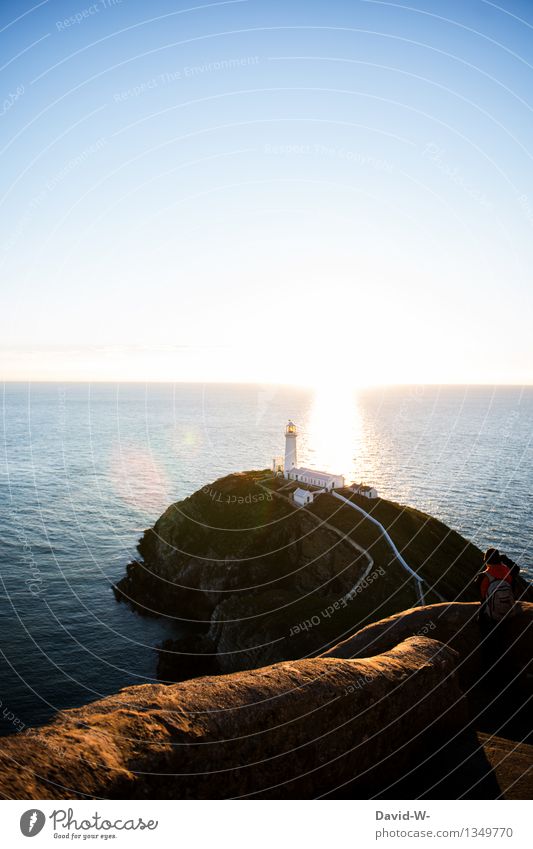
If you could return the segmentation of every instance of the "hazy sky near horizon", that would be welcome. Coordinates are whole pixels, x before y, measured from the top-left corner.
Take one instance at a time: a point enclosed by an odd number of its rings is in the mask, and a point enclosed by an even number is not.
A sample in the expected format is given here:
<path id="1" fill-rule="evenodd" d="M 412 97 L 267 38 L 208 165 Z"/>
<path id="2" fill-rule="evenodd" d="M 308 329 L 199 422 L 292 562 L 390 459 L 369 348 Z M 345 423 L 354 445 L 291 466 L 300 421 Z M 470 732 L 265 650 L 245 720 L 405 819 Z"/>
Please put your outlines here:
<path id="1" fill-rule="evenodd" d="M 513 1 L 457 0 L 282 2 L 259 0 L 201 3 L 160 0 L 47 0 L 35 3 L 3 2 L 0 7 L 0 258 L 2 289 L 2 378 L 8 380 L 175 380 L 328 383 L 532 383 L 533 358 L 532 309 L 533 221 L 533 3 Z"/>

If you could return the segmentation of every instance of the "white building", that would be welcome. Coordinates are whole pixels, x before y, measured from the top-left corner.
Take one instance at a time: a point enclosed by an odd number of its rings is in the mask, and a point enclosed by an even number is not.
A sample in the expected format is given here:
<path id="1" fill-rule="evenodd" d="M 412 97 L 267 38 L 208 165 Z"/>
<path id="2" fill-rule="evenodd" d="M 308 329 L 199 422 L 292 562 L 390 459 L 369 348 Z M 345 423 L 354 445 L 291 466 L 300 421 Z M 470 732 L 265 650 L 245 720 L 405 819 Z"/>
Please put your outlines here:
<path id="1" fill-rule="evenodd" d="M 285 456 L 283 461 L 279 456 L 272 460 L 272 472 L 277 473 L 283 472 L 285 478 L 331 491 L 335 488 L 342 488 L 345 484 L 343 476 L 304 467 L 298 467 L 297 462 L 297 440 L 298 434 L 296 425 L 290 420 L 285 428 Z"/>
<path id="2" fill-rule="evenodd" d="M 285 478 L 310 485 L 316 486 L 326 490 L 331 490 L 344 487 L 344 476 L 332 474 L 323 471 L 302 467 L 294 467 L 289 472 L 285 472 Z"/>
<path id="3" fill-rule="evenodd" d="M 376 488 L 368 485 L 362 484 L 354 484 L 350 488 L 354 493 L 370 499 L 374 499 L 378 498 L 378 492 Z"/>
<path id="4" fill-rule="evenodd" d="M 314 499 L 314 495 L 311 491 L 299 488 L 297 488 L 293 494 L 293 499 L 296 504 L 300 506 L 304 506 L 312 503 Z"/>

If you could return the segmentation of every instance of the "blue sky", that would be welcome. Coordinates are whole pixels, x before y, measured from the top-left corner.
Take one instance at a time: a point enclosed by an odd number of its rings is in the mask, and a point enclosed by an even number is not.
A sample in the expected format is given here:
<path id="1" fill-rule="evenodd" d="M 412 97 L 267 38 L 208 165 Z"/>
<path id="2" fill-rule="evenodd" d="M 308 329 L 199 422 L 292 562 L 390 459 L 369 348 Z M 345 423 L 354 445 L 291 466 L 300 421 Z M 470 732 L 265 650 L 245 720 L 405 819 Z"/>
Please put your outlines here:
<path id="1" fill-rule="evenodd" d="M 232 380 L 310 383 L 531 383 L 533 344 L 531 335 L 533 214 L 533 6 L 524 2 L 290 2 L 174 3 L 170 2 L 51 0 L 35 4 L 3 2 L 0 12 L 1 82 L 0 185 L 3 379 Z"/>

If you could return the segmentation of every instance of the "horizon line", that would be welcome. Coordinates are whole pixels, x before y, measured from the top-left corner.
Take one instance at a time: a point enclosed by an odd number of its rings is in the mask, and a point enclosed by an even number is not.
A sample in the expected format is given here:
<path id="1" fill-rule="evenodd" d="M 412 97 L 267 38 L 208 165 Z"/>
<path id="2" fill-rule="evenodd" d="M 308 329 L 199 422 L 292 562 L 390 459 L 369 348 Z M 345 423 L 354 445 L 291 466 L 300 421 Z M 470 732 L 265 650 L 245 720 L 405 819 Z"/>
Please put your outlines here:
<path id="1" fill-rule="evenodd" d="M 8 378 L 1 381 L 3 385 L 28 384 L 34 384 L 105 385 L 125 384 L 132 385 L 188 385 L 267 386 L 280 386 L 307 389 L 317 389 L 317 384 L 278 381 L 248 380 L 205 380 L 193 379 L 189 380 L 125 379 L 78 379 Z M 401 382 L 362 384 L 346 384 L 346 388 L 357 389 L 388 388 L 394 388 L 416 386 L 439 387 L 475 387 L 486 388 L 490 387 L 533 388 L 533 383 L 507 382 L 438 382 L 412 381 L 410 382 Z"/>

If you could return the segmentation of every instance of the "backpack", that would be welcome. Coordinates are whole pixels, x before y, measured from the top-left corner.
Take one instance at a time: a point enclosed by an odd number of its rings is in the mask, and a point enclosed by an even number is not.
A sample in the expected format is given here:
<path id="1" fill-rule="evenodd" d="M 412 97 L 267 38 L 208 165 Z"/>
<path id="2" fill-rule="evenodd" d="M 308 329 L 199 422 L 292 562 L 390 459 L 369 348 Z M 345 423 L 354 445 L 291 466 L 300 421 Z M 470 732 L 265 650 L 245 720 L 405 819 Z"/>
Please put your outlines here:
<path id="1" fill-rule="evenodd" d="M 503 579 L 498 579 L 489 575 L 489 583 L 485 603 L 485 611 L 489 619 L 496 621 L 500 621 L 505 617 L 513 615 L 516 611 L 514 595 L 513 590 L 509 582 Z"/>

